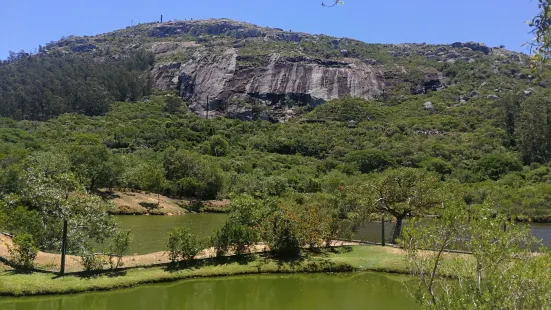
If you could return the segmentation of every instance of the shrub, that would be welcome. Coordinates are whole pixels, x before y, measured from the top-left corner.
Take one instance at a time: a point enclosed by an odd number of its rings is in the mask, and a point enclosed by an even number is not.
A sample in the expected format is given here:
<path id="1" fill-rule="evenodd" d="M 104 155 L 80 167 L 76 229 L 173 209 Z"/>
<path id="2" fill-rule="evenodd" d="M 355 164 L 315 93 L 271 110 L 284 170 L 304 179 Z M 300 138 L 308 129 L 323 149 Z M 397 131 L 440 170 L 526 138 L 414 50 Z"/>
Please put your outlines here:
<path id="1" fill-rule="evenodd" d="M 264 201 L 255 199 L 250 196 L 244 196 L 234 199 L 229 207 L 230 211 L 227 222 L 213 237 L 213 242 L 219 256 L 231 250 L 235 250 L 238 255 L 245 254 L 249 246 L 258 243 L 261 239 L 261 235 L 260 230 L 261 226 L 261 222 L 265 220 L 267 208 Z"/>
<path id="2" fill-rule="evenodd" d="M 187 228 L 179 228 L 173 227 L 169 234 L 168 242 L 168 246 L 169 258 L 173 263 L 181 261 L 185 261 L 192 260 L 197 253 L 201 250 L 201 243 L 196 236 L 191 233 Z"/>
<path id="3" fill-rule="evenodd" d="M 302 243 L 300 233 L 300 219 L 294 211 L 288 207 L 279 207 L 270 217 L 266 222 L 265 233 L 265 238 L 268 243 L 273 254 L 280 257 L 291 257 L 298 256 L 302 247 Z"/>
<path id="4" fill-rule="evenodd" d="M 303 206 L 292 204 L 280 204 L 264 222 L 263 233 L 264 231 L 264 238 L 268 243 L 274 255 L 282 257 L 291 257 L 298 256 L 303 248 L 308 246 L 311 249 L 319 248 L 332 239 L 332 218 L 328 211 L 317 205 L 309 205 Z"/>
<path id="5" fill-rule="evenodd" d="M 516 157 L 511 154 L 507 153 L 493 153 L 483 157 L 478 161 L 477 165 L 477 169 L 484 175 L 488 178 L 493 180 L 497 180 L 502 176 L 510 172 L 518 171 L 522 171 L 522 163 Z"/>
<path id="6" fill-rule="evenodd" d="M 447 162 L 442 159 L 438 158 L 430 158 L 420 163 L 420 166 L 424 168 L 429 171 L 439 173 L 437 174 L 444 175 L 451 174 L 453 169 L 451 165 Z"/>
<path id="7" fill-rule="evenodd" d="M 115 235 L 110 246 L 109 262 L 111 269 L 115 269 L 124 265 L 122 259 L 123 255 L 128 249 L 132 240 L 131 231 L 119 230 Z"/>
<path id="8" fill-rule="evenodd" d="M 354 166 L 362 173 L 367 173 L 384 170 L 389 167 L 393 166 L 394 164 L 390 157 L 386 152 L 378 150 L 364 150 L 358 151 L 351 152 L 346 156 L 345 161 L 349 164 Z"/>
<path id="9" fill-rule="evenodd" d="M 30 270 L 34 268 L 34 261 L 38 253 L 38 249 L 35 245 L 35 243 L 32 235 L 26 233 L 15 236 L 13 239 L 14 246 L 9 248 L 11 260 L 18 268 L 25 270 Z"/>
<path id="10" fill-rule="evenodd" d="M 83 267 L 85 272 L 90 272 L 99 271 L 103 270 L 104 264 L 105 266 L 106 261 L 105 257 L 102 255 L 97 255 L 95 254 L 93 249 L 91 250 L 86 250 L 82 252 L 80 256 L 81 258 L 81 264 Z"/>

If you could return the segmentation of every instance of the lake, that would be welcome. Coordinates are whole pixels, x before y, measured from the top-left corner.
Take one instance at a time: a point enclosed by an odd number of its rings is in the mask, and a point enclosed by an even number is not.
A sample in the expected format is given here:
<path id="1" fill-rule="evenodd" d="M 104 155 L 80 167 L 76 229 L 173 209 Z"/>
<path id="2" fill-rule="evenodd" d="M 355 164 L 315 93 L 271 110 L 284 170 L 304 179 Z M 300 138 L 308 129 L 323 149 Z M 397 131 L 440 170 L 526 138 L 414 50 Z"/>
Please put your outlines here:
<path id="1" fill-rule="evenodd" d="M 189 214 L 178 216 L 115 216 L 122 229 L 131 229 L 133 238 L 128 253 L 135 254 L 143 254 L 160 251 L 165 251 L 167 248 L 168 234 L 172 227 L 187 227 L 192 233 L 201 238 L 210 237 L 218 229 L 223 226 L 227 218 L 226 214 L 207 213 L 203 214 Z"/>
<path id="2" fill-rule="evenodd" d="M 216 214 L 188 214 L 180 216 L 116 216 L 117 220 L 123 229 L 131 229 L 134 238 L 132 242 L 128 253 L 144 254 L 153 252 L 166 250 L 167 239 L 167 235 L 172 227 L 188 227 L 192 233 L 202 238 L 209 237 L 218 229 L 223 226 L 227 218 L 227 214 Z M 381 222 L 365 223 L 353 237 L 354 239 L 375 242 L 381 242 Z M 551 249 L 551 224 L 530 224 L 533 235 L 537 238 L 543 240 L 543 244 Z M 391 239 L 392 232 L 394 227 L 393 223 L 385 222 L 385 236 L 387 241 Z"/>
<path id="3" fill-rule="evenodd" d="M 299 309 L 303 310 L 366 309 L 388 310 L 395 309 L 419 309 L 408 293 L 406 286 L 409 280 L 408 276 L 389 275 L 377 273 L 345 273 L 343 274 L 300 274 L 278 275 L 259 275 L 187 280 L 165 284 L 146 285 L 131 289 L 73 295 L 54 296 L 48 297 L 0 298 L 0 310 L 117 310 L 121 309 L 144 310 L 171 310 L 182 309 L 205 310 L 221 309 L 228 310 L 233 309 L 246 310 Z"/>

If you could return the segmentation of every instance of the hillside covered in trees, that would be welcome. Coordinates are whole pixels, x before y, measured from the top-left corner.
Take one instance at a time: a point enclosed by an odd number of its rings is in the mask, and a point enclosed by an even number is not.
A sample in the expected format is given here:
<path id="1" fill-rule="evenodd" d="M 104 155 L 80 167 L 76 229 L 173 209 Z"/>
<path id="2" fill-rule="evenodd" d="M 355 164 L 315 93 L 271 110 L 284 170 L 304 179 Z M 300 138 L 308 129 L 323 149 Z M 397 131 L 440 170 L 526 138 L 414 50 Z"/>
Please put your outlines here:
<path id="1" fill-rule="evenodd" d="M 27 227 L 34 236 L 42 236 L 41 248 L 55 248 L 60 229 L 59 223 L 45 235 L 43 218 L 56 213 L 43 207 L 60 200 L 70 214 L 80 214 L 78 209 L 71 209 L 77 199 L 93 210 L 108 210 L 97 199 L 86 196 L 105 188 L 124 188 L 147 191 L 177 198 L 218 199 L 242 197 L 287 201 L 299 206 L 313 202 L 329 209 L 340 218 L 354 218 L 355 206 L 365 204 L 365 197 L 374 194 L 365 184 L 379 184 L 383 194 L 385 176 L 397 177 L 410 175 L 421 184 L 436 182 L 471 205 L 489 203 L 501 211 L 524 220 L 547 221 L 551 218 L 551 119 L 548 80 L 533 77 L 525 55 L 473 43 L 457 43 L 453 45 L 371 45 L 352 40 L 309 35 L 257 27 L 241 23 L 216 20 L 143 25 L 94 37 L 72 37 L 48 44 L 35 55 L 19 52 L 0 65 L 0 188 L 0 228 L 11 231 Z M 399 220 L 412 211 L 384 210 Z M 99 230 L 109 220 L 98 216 L 92 229 Z M 219 70 L 227 62 L 234 68 L 225 73 Z M 95 234 L 100 239 L 108 232 Z M 212 98 L 207 109 L 206 97 Z M 278 73 L 277 79 L 266 77 Z"/>

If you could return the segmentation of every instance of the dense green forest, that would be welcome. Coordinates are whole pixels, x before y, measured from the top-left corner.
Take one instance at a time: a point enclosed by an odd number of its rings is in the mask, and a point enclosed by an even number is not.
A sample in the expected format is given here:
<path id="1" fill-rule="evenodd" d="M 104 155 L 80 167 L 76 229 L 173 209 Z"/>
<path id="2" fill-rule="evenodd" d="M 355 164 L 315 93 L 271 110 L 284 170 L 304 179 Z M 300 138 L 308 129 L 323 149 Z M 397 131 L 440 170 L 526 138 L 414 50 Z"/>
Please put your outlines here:
<path id="1" fill-rule="evenodd" d="M 540 93 L 527 97 L 512 92 L 499 100 L 474 100 L 465 105 L 439 108 L 438 112 L 425 110 L 422 102 L 443 100 L 446 90 L 408 99 L 398 104 L 382 100 L 369 102 L 351 98 L 332 101 L 315 109 L 301 118 L 281 124 L 274 124 L 264 121 L 243 122 L 238 120 L 219 118 L 206 120 L 187 112 L 185 103 L 172 94 L 156 93 L 139 102 L 118 102 L 111 104 L 107 113 L 101 116 L 68 114 L 46 121 L 17 121 L 5 118 L 0 122 L 1 160 L 0 190 L 3 196 L 21 191 L 23 174 L 35 158 L 50 154 L 53 161 L 66 163 L 67 167 L 87 190 L 121 187 L 157 192 L 176 197 L 194 197 L 202 199 L 230 198 L 234 195 L 246 194 L 259 198 L 300 194 L 332 193 L 340 186 L 352 188 L 386 169 L 404 167 L 423 169 L 434 172 L 441 180 L 461 186 L 469 203 L 480 203 L 489 199 L 501 200 L 499 206 L 512 214 L 540 220 L 549 215 L 550 207 L 545 198 L 551 191 L 551 169 L 547 163 L 550 155 L 549 113 L 544 96 Z"/>
<path id="2" fill-rule="evenodd" d="M 115 101 L 134 101 L 151 92 L 148 70 L 154 61 L 153 54 L 141 50 L 129 54 L 118 60 L 108 57 L 99 60 L 90 55 L 77 55 L 58 52 L 47 55 L 33 55 L 23 52 L 12 54 L 8 61 L 0 62 L 0 115 L 19 120 L 44 120 L 66 113 L 79 113 L 91 116 L 103 114 L 108 111 L 109 103 Z"/>
<path id="3" fill-rule="evenodd" d="M 71 220 L 71 240 L 86 240 L 85 236 L 101 241 L 112 235 L 116 225 L 105 213 L 110 206 L 96 195 L 100 189 L 122 188 L 164 194 L 173 198 L 251 200 L 271 206 L 275 200 L 305 216 L 321 208 L 347 228 L 331 227 L 332 234 L 353 229 L 366 220 L 383 212 L 400 224 L 406 216 L 439 213 L 426 207 L 442 194 L 432 193 L 433 199 L 420 199 L 417 191 L 433 192 L 434 184 L 470 204 L 490 204 L 495 209 L 522 220 L 547 221 L 551 218 L 551 163 L 551 112 L 546 81 L 534 78 L 521 62 L 510 62 L 499 56 L 481 54 L 476 62 L 432 62 L 413 56 L 406 58 L 385 58 L 388 63 L 397 61 L 410 71 L 403 81 L 388 88 L 384 95 L 368 101 L 351 97 L 334 100 L 318 106 L 303 106 L 300 115 L 282 124 L 258 119 L 248 122 L 222 117 L 204 119 L 190 112 L 188 105 L 176 92 L 154 90 L 149 72 L 156 60 L 153 54 L 137 48 L 130 52 L 113 55 L 105 51 L 92 54 L 52 50 L 34 55 L 19 52 L 0 65 L 0 118 L 0 230 L 32 234 L 41 249 L 60 249 L 62 217 Z M 448 84 L 437 91 L 415 92 L 423 72 L 415 68 L 428 65 L 442 73 Z M 383 207 L 372 204 L 388 194 L 396 195 L 393 205 Z M 335 46 L 315 45 L 330 59 Z M 68 245 L 75 251 L 83 251 L 88 244 Z M 265 53 L 270 47 L 261 46 L 250 53 Z M 402 186 L 403 195 L 396 194 L 395 185 Z"/>

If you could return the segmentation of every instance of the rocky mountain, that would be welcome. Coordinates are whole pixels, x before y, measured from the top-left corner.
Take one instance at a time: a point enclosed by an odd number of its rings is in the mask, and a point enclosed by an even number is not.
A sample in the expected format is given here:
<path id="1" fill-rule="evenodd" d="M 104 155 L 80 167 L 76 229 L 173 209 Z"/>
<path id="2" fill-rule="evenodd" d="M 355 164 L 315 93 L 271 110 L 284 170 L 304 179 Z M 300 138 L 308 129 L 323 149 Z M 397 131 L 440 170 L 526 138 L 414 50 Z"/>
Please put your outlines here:
<path id="1" fill-rule="evenodd" d="M 153 86 L 160 90 L 178 92 L 180 96 L 188 102 L 191 110 L 201 115 L 223 115 L 248 120 L 256 118 L 284 121 L 327 101 L 348 96 L 369 100 L 379 98 L 423 94 L 430 91 L 437 91 L 467 80 L 457 80 L 457 70 L 463 68 L 486 67 L 491 74 L 509 76 L 514 79 L 532 79 L 524 70 L 528 61 L 525 55 L 509 51 L 503 48 L 491 48 L 481 43 L 456 43 L 449 45 L 411 44 L 367 44 L 357 40 L 299 33 L 275 28 L 267 28 L 225 19 L 193 20 L 143 24 L 121 30 L 90 37 L 69 37 L 46 45 L 40 52 L 46 54 L 58 51 L 65 53 L 88 53 L 99 59 L 106 58 L 120 59 L 133 50 L 145 49 L 154 53 L 156 62 L 150 72 Z M 484 82 L 487 76 L 474 78 L 479 83 Z"/>

